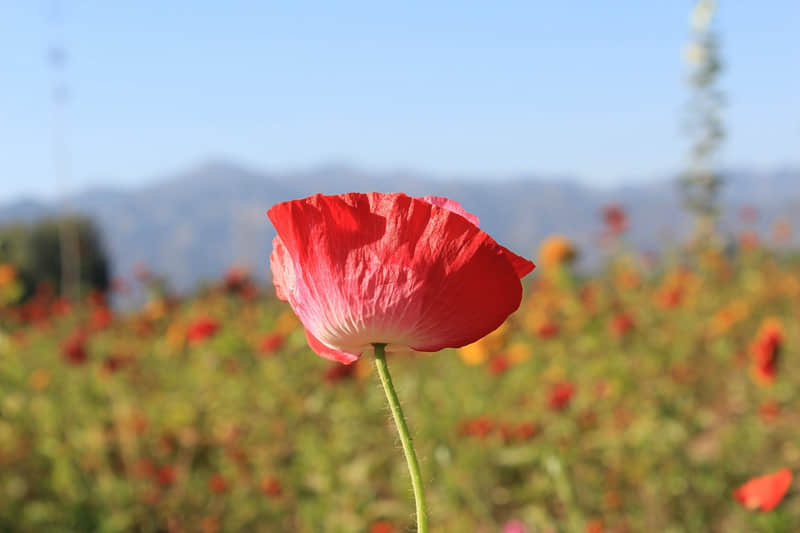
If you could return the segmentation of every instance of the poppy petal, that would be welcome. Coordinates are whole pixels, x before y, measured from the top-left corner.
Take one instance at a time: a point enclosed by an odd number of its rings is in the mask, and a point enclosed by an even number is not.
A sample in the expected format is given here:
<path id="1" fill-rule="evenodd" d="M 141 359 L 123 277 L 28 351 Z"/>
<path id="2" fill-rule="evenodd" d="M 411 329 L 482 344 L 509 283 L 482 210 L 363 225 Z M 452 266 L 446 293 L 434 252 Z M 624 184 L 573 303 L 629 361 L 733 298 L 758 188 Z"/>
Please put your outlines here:
<path id="1" fill-rule="evenodd" d="M 759 509 L 765 512 L 774 509 L 781 501 L 790 487 L 792 479 L 792 473 L 789 469 L 785 468 L 774 473 L 753 478 L 738 488 L 734 492 L 734 498 L 738 501 L 745 507 L 749 509 Z"/>
<path id="2" fill-rule="evenodd" d="M 283 301 L 288 301 L 288 295 L 293 289 L 295 282 L 294 266 L 286 248 L 278 235 L 273 240 L 273 250 L 270 259 L 270 263 L 274 285 L 276 290 L 276 296 Z"/>
<path id="3" fill-rule="evenodd" d="M 345 364 L 349 364 L 356 361 L 360 357 L 360 353 L 355 354 L 345 352 L 328 347 L 315 337 L 306 328 L 305 332 L 306 338 L 309 345 L 313 351 L 322 357 Z"/>
<path id="4" fill-rule="evenodd" d="M 466 211 L 459 202 L 445 197 L 433 196 L 426 196 L 419 198 L 422 200 L 460 215 L 476 226 L 479 226 L 479 217 Z"/>
<path id="5" fill-rule="evenodd" d="M 271 260 L 277 291 L 287 299 L 308 331 L 322 346 L 349 354 L 359 354 L 375 343 L 386 343 L 388 351 L 411 348 L 421 351 L 431 351 L 468 344 L 497 328 L 520 304 L 522 289 L 519 278 L 534 268 L 533 264 L 505 249 L 462 215 L 429 202 L 401 194 L 349 193 L 336 196 L 319 195 L 274 205 L 267 213 L 278 232 Z"/>

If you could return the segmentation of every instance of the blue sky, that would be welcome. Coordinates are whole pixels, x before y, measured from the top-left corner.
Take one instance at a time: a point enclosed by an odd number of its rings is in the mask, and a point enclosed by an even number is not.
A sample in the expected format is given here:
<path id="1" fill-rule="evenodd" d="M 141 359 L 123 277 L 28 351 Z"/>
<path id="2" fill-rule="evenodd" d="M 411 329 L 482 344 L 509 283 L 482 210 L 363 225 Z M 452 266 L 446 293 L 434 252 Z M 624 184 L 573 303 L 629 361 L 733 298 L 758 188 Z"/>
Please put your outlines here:
<path id="1" fill-rule="evenodd" d="M 23 196 L 51 196 L 95 184 L 135 186 L 212 159 L 222 158 L 260 169 L 302 169 L 342 160 L 370 170 L 413 169 L 445 176 L 518 174 L 568 175 L 598 185 L 662 178 L 682 168 L 687 143 L 679 124 L 687 93 L 681 50 L 687 39 L 690 1 L 516 2 L 264 2 L 158 1 L 118 2 L 63 0 L 63 33 L 68 56 L 64 71 L 70 95 L 66 118 L 72 173 L 67 183 L 58 183 L 53 172 L 51 77 L 45 57 L 56 27 L 48 15 L 50 2 L 0 0 L 0 202 Z M 728 98 L 725 120 L 729 135 L 720 159 L 721 165 L 765 169 L 800 164 L 800 1 L 778 0 L 767 3 L 722 1 L 716 23 L 727 68 L 720 83 Z"/>

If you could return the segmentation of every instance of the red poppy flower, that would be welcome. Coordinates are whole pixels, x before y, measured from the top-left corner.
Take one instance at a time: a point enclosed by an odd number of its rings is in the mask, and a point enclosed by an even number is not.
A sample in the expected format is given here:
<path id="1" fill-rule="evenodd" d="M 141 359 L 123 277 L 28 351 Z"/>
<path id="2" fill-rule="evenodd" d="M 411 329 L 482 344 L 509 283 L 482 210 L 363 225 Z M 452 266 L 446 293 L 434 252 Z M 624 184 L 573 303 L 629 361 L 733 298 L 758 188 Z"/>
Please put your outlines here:
<path id="1" fill-rule="evenodd" d="M 780 351 L 783 341 L 783 335 L 780 323 L 775 319 L 768 319 L 764 321 L 756 338 L 751 345 L 751 353 L 753 365 L 753 374 L 757 381 L 763 384 L 769 384 L 773 382 L 777 374 L 777 368 Z"/>
<path id="2" fill-rule="evenodd" d="M 488 435 L 494 430 L 495 426 L 493 422 L 487 417 L 481 416 L 476 418 L 463 421 L 460 425 L 459 430 L 460 433 L 467 436 L 484 437 Z"/>
<path id="3" fill-rule="evenodd" d="M 156 475 L 159 485 L 166 487 L 172 485 L 176 481 L 177 477 L 177 470 L 174 466 L 168 465 L 162 465 L 158 470 Z"/>
<path id="4" fill-rule="evenodd" d="M 208 481 L 209 489 L 213 492 L 217 494 L 223 493 L 227 490 L 228 486 L 227 480 L 221 474 L 217 473 L 211 476 Z"/>
<path id="5" fill-rule="evenodd" d="M 260 486 L 262 492 L 266 495 L 272 497 L 277 497 L 281 495 L 282 491 L 282 486 L 279 480 L 274 477 L 266 477 L 261 481 Z"/>
<path id="6" fill-rule="evenodd" d="M 575 386 L 568 382 L 563 382 L 557 384 L 552 387 L 548 401 L 549 407 L 554 410 L 562 410 L 568 406 L 575 391 Z"/>
<path id="7" fill-rule="evenodd" d="M 549 320 L 539 324 L 536 328 L 536 333 L 539 338 L 546 340 L 554 337 L 558 334 L 560 329 L 559 325 L 555 322 Z"/>
<path id="8" fill-rule="evenodd" d="M 627 230 L 628 224 L 628 218 L 622 206 L 615 204 L 604 207 L 602 212 L 605 225 L 609 232 L 613 235 L 619 235 Z"/>
<path id="9" fill-rule="evenodd" d="M 614 316 L 609 323 L 610 330 L 614 333 L 613 334 L 619 337 L 623 337 L 634 328 L 635 322 L 632 316 L 627 313 L 623 312 Z"/>
<path id="10" fill-rule="evenodd" d="M 510 362 L 508 358 L 505 354 L 499 354 L 494 357 L 490 360 L 488 368 L 490 373 L 495 376 L 498 376 L 504 373 L 508 370 L 510 366 Z"/>
<path id="11" fill-rule="evenodd" d="M 219 328 L 218 322 L 210 318 L 201 318 L 189 325 L 186 335 L 188 342 L 195 344 L 201 342 L 206 339 L 215 335 Z"/>
<path id="12" fill-rule="evenodd" d="M 273 332 L 264 336 L 259 343 L 258 350 L 265 355 L 269 355 L 274 353 L 282 348 L 286 340 L 284 335 L 279 332 Z"/>
<path id="13" fill-rule="evenodd" d="M 85 363 L 88 358 L 88 354 L 86 346 L 86 337 L 84 333 L 80 331 L 77 331 L 62 342 L 61 350 L 62 354 L 66 361 L 73 365 L 80 365 Z"/>
<path id="14" fill-rule="evenodd" d="M 384 520 L 379 521 L 374 523 L 370 526 L 369 533 L 394 533 L 395 529 L 392 523 Z"/>
<path id="15" fill-rule="evenodd" d="M 734 498 L 745 507 L 752 510 L 759 509 L 765 512 L 774 509 L 781 501 L 791 485 L 792 477 L 792 472 L 785 468 L 772 474 L 752 478 L 734 491 Z"/>
<path id="16" fill-rule="evenodd" d="M 522 293 L 521 278 L 534 268 L 533 263 L 510 252 L 475 225 L 477 219 L 463 210 L 457 202 L 442 198 L 412 198 L 400 193 L 349 193 L 336 196 L 317 195 L 275 205 L 267 213 L 277 231 L 270 259 L 277 296 L 290 304 L 304 326 L 310 347 L 321 356 L 344 363 L 351 363 L 375 343 L 386 343 L 388 351 L 411 349 L 428 352 L 467 345 L 494 330 L 519 306 Z"/>

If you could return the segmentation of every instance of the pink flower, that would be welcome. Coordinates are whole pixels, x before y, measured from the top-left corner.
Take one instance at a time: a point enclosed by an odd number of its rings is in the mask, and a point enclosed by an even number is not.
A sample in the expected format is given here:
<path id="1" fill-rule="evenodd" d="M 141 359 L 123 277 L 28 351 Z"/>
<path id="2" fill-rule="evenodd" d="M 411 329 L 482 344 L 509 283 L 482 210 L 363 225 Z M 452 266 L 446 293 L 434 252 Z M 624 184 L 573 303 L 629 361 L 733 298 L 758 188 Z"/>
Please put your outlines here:
<path id="1" fill-rule="evenodd" d="M 476 226 L 477 218 L 464 211 L 458 203 L 444 198 L 412 198 L 400 193 L 349 193 L 336 196 L 317 195 L 275 205 L 267 213 L 277 231 L 270 259 L 277 296 L 290 304 L 304 326 L 310 347 L 321 356 L 344 363 L 351 363 L 375 343 L 386 343 L 388 351 L 411 349 L 428 352 L 469 344 L 497 328 L 520 304 L 522 289 L 520 279 L 534 268 L 534 264 L 502 247 Z"/>
<path id="2" fill-rule="evenodd" d="M 503 525 L 502 533 L 526 533 L 527 531 L 526 527 L 525 527 L 524 523 L 518 520 L 512 520 Z"/>

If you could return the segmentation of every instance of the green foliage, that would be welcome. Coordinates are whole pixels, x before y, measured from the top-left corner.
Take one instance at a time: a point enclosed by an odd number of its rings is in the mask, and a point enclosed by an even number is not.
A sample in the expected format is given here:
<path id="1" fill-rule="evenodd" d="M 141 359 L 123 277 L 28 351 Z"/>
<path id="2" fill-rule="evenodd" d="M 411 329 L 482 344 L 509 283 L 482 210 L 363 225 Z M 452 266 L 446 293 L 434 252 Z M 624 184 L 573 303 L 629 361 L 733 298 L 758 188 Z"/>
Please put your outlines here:
<path id="1" fill-rule="evenodd" d="M 29 297 L 40 283 L 45 282 L 60 293 L 62 283 L 62 231 L 73 232 L 77 237 L 80 271 L 80 282 L 83 287 L 104 290 L 108 289 L 110 276 L 108 260 L 97 229 L 90 219 L 79 215 L 59 218 L 49 218 L 26 224 L 19 223 L 0 227 L 0 263 L 10 263 L 16 266 L 24 287 L 23 299 Z"/>
<path id="2" fill-rule="evenodd" d="M 431 530 L 497 532 L 508 519 L 524 520 L 530 531 L 584 532 L 589 521 L 602 521 L 606 531 L 710 532 L 751 531 L 792 532 L 800 529 L 800 498 L 791 491 L 775 510 L 765 514 L 746 510 L 734 500 L 731 492 L 749 478 L 800 464 L 797 403 L 800 399 L 800 366 L 795 362 L 800 344 L 800 265 L 752 251 L 733 261 L 717 255 L 698 258 L 695 271 L 666 264 L 646 268 L 622 261 L 596 277 L 560 287 L 535 274 L 520 309 L 482 351 L 389 355 L 388 361 L 419 455 L 431 512 Z M 218 287 L 174 305 L 158 300 L 103 327 L 93 327 L 91 307 L 48 320 L 48 326 L 19 324 L 0 343 L 0 531 L 40 532 L 364 532 L 381 519 L 392 523 L 396 532 L 411 530 L 413 505 L 406 466 L 369 356 L 348 368 L 313 355 L 287 304 L 265 297 L 250 299 Z M 783 327 L 782 350 L 774 383 L 760 384 L 752 378 L 750 345 L 768 316 Z M 63 343 L 80 325 L 87 334 L 88 361 L 71 363 L 63 356 Z M 574 385 L 574 396 L 564 405 L 553 407 L 549 391 L 564 381 Z M 542 320 L 559 325 L 557 334 L 542 334 Z M 211 316 L 218 328 L 197 328 L 198 319 Z"/>

